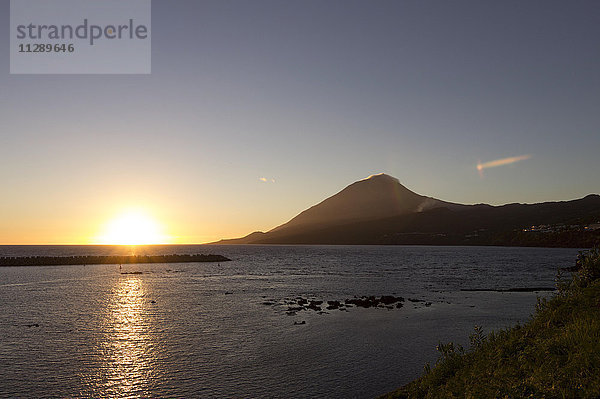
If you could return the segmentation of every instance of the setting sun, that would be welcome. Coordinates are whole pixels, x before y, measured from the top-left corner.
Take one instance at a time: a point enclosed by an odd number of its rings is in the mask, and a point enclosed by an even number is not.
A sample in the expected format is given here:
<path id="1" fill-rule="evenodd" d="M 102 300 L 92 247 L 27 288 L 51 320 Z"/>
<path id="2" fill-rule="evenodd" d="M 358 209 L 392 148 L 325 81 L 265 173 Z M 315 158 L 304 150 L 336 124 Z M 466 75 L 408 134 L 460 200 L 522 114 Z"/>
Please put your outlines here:
<path id="1" fill-rule="evenodd" d="M 118 216 L 107 223 L 103 231 L 98 238 L 99 243 L 113 245 L 137 245 L 166 244 L 170 242 L 170 238 L 164 234 L 161 225 L 151 217 L 143 212 L 139 211 L 128 211 Z"/>

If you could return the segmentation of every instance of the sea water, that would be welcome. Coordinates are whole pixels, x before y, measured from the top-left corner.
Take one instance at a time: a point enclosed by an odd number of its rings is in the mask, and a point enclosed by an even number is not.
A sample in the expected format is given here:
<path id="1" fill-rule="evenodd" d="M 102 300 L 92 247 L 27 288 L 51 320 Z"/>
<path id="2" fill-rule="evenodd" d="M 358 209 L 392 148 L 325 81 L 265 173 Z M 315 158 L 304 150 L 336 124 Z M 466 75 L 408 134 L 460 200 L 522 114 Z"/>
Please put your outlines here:
<path id="1" fill-rule="evenodd" d="M 232 262 L 32 267 L 0 267 L 0 397 L 142 397 L 371 398 L 394 389 L 421 375 L 426 362 L 433 364 L 438 356 L 436 344 L 451 341 L 468 346 L 468 336 L 478 324 L 487 332 L 526 321 L 533 312 L 537 296 L 548 293 L 476 291 L 464 290 L 553 287 L 557 269 L 573 265 L 577 249 L 391 246 L 158 246 L 136 247 L 91 246 L 0 246 L 0 256 L 58 256 L 132 254 L 212 253 L 226 255 Z M 288 312 L 288 303 L 298 297 L 321 300 L 342 300 L 364 295 L 392 295 L 404 297 L 403 308 L 381 308 Z"/>

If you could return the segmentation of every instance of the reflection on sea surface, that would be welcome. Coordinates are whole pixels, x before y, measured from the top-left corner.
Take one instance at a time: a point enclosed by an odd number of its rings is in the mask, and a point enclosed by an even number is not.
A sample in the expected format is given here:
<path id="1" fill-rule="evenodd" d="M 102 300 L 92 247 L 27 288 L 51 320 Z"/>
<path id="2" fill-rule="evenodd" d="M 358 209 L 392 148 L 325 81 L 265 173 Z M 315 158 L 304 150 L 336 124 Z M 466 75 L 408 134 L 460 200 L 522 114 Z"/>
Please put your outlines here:
<path id="1" fill-rule="evenodd" d="M 552 286 L 557 268 L 572 265 L 577 249 L 456 247 L 220 246 L 216 247 L 182 246 L 148 248 L 149 254 L 220 253 L 234 260 L 227 263 L 122 265 L 91 265 L 87 266 L 0 268 L 0 398 L 191 398 L 270 397 L 293 398 L 371 398 L 394 389 L 421 374 L 425 363 L 437 361 L 436 344 L 451 341 L 465 345 L 476 324 L 488 331 L 528 320 L 536 302 L 536 293 L 465 292 L 460 289 Z M 349 312 L 331 311 L 326 315 L 302 310 L 293 315 L 263 304 L 267 301 L 312 296 L 326 300 L 385 294 L 432 301 L 432 306 L 415 308 L 409 300 L 401 310 L 353 309 Z M 108 255 L 120 252 L 111 247 L 9 247 L 3 253 L 0 245 L 0 253 L 17 256 L 50 255 L 57 256 Z"/>
<path id="2" fill-rule="evenodd" d="M 156 334 L 152 334 L 152 310 L 154 303 L 147 293 L 142 279 L 134 276 L 123 276 L 118 281 L 109 300 L 104 329 L 106 335 L 100 345 L 100 350 L 105 356 L 104 364 L 101 368 L 99 379 L 103 382 L 102 395 L 125 397 L 131 397 L 144 396 L 150 393 L 158 369 L 154 363 L 155 351 L 159 350 L 159 344 L 156 340 Z"/>

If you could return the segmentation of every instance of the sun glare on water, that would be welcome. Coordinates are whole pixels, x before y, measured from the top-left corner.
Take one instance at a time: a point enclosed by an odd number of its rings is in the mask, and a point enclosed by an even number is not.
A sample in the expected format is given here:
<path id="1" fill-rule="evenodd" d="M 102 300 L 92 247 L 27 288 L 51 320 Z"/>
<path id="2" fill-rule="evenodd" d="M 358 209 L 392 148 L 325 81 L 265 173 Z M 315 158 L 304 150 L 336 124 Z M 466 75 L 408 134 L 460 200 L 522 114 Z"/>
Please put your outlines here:
<path id="1" fill-rule="evenodd" d="M 104 231 L 98 238 L 99 244 L 116 245 L 140 245 L 163 244 L 168 244 L 170 241 L 169 237 L 164 234 L 162 227 L 156 220 L 144 213 L 139 211 L 130 211 L 120 215 L 106 224 Z"/>

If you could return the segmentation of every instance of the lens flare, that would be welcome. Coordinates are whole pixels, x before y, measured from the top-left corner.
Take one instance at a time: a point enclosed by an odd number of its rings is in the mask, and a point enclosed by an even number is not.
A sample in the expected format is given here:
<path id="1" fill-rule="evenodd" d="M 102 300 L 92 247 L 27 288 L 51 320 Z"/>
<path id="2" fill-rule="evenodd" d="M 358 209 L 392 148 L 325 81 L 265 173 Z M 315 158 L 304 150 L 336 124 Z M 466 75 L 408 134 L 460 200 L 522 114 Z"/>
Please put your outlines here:
<path id="1" fill-rule="evenodd" d="M 515 163 L 524 160 L 530 159 L 532 157 L 531 153 L 526 155 L 524 155 L 504 158 L 486 162 L 484 163 L 478 162 L 477 167 L 478 172 L 482 176 L 484 169 L 496 167 Z"/>

